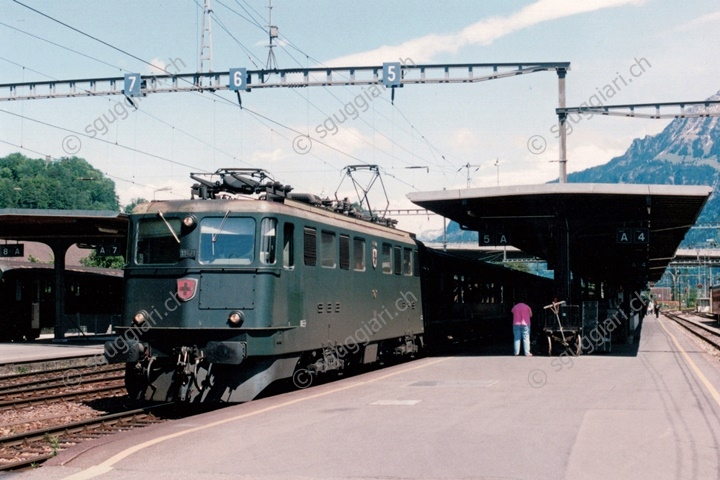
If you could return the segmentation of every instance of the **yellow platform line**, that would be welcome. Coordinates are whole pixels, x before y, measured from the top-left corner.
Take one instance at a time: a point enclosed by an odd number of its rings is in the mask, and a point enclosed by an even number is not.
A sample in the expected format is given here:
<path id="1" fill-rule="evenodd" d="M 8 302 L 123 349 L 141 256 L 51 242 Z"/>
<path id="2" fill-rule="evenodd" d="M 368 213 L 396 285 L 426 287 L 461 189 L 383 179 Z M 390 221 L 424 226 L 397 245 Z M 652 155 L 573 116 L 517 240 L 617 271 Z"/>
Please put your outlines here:
<path id="1" fill-rule="evenodd" d="M 662 321 L 658 317 L 658 322 L 663 329 L 669 336 L 686 361 L 688 365 L 693 371 L 697 377 L 705 387 L 720 408 L 720 394 L 714 386 L 700 370 L 687 353 L 680 345 L 675 337 L 664 325 Z"/>

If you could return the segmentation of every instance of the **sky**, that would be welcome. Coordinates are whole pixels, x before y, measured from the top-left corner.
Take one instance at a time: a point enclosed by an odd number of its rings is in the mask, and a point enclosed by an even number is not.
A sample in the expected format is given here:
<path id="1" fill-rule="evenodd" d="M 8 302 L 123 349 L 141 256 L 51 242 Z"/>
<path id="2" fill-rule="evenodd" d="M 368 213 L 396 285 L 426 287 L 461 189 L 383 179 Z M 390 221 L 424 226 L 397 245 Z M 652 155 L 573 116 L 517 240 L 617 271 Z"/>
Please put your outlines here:
<path id="1" fill-rule="evenodd" d="M 557 130 L 558 82 L 555 72 L 541 72 L 478 83 L 409 85 L 397 90 L 392 103 L 389 89 L 373 97 L 366 86 L 255 89 L 242 94 L 242 110 L 233 91 L 150 94 L 133 109 L 119 96 L 0 102 L 0 157 L 18 151 L 33 158 L 81 156 L 113 180 L 123 205 L 135 198 L 177 199 L 190 197 L 190 172 L 211 172 L 223 167 L 262 167 L 296 192 L 355 197 L 342 168 L 350 164 L 378 164 L 392 209 L 414 208 L 406 198 L 408 192 L 543 183 L 557 179 L 559 150 Z M 272 23 L 279 28 L 278 46 L 274 50 L 279 68 L 379 65 L 400 60 L 417 64 L 571 62 L 566 79 L 567 106 L 703 100 L 720 90 L 720 65 L 714 45 L 720 44 L 720 4 L 712 0 L 681 2 L 666 0 L 503 1 L 475 0 L 423 1 L 273 0 Z M 65 0 L 0 0 L 0 97 L 9 94 L 8 84 L 36 81 L 120 77 L 127 73 L 151 74 L 163 69 L 188 73 L 199 71 L 202 0 L 147 1 Z M 268 55 L 268 0 L 211 0 L 212 70 L 265 68 Z M 659 133 L 670 121 L 595 117 L 571 123 L 568 139 L 568 173 L 600 165 L 623 153 L 634 139 Z M 439 216 L 398 216 L 399 228 L 418 233 L 443 226 Z M 311 149 L 298 151 L 298 134 L 310 135 Z M 385 206 L 378 189 L 370 196 L 374 206 Z"/>

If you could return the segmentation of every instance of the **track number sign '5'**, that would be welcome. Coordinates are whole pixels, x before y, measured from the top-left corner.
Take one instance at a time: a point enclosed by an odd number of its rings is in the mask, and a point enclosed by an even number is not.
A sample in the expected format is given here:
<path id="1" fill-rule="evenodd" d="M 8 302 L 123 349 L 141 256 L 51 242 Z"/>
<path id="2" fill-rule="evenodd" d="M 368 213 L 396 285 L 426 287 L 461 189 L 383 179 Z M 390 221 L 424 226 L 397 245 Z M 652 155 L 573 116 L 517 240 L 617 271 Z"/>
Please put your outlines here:
<path id="1" fill-rule="evenodd" d="M 382 83 L 387 87 L 396 87 L 401 85 L 402 76 L 401 63 L 399 62 L 389 62 L 383 64 L 383 74 Z"/>

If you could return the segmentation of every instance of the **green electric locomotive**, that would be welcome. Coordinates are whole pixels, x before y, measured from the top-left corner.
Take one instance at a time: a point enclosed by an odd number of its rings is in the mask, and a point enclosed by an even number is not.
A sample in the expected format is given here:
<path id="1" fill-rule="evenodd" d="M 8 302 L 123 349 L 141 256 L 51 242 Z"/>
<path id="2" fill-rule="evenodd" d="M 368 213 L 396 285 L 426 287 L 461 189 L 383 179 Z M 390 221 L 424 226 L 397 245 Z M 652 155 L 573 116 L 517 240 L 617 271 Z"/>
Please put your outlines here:
<path id="1" fill-rule="evenodd" d="M 388 356 L 415 354 L 424 341 L 417 244 L 411 234 L 365 219 L 348 202 L 322 201 L 313 195 L 289 193 L 290 188 L 271 182 L 263 183 L 265 172 L 227 169 L 219 172 L 220 183 L 194 176 L 200 183 L 193 188 L 200 199 L 177 201 L 156 201 L 138 205 L 131 215 L 125 275 L 125 322 L 116 340 L 105 345 L 105 355 L 110 363 L 127 363 L 126 383 L 131 396 L 155 400 L 181 400 L 193 402 L 238 402 L 251 400 L 273 381 L 292 377 L 299 386 L 305 386 L 318 374 L 358 364 L 371 364 Z M 237 194 L 262 193 L 261 199 L 220 199 L 220 193 L 229 191 Z"/>

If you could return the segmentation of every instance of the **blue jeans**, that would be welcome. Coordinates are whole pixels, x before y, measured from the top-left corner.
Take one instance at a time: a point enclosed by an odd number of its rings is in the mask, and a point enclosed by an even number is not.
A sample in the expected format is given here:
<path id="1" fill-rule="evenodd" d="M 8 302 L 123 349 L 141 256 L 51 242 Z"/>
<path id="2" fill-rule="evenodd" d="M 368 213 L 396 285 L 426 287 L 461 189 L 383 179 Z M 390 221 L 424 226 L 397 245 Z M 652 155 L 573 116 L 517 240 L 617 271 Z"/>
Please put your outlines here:
<path id="1" fill-rule="evenodd" d="M 521 336 L 523 342 L 524 354 L 526 355 L 530 354 L 530 327 L 523 325 L 513 325 L 514 341 L 514 355 L 519 355 L 520 351 L 520 344 Z"/>

